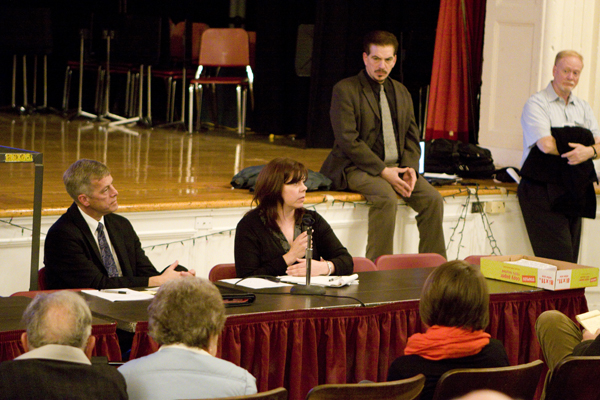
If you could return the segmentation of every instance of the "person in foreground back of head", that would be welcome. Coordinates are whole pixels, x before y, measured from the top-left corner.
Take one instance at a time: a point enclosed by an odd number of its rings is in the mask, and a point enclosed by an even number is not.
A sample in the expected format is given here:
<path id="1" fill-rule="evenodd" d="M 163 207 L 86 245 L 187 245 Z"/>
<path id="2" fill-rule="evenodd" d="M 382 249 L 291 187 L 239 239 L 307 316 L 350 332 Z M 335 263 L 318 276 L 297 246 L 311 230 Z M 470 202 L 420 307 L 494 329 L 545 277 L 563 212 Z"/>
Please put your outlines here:
<path id="1" fill-rule="evenodd" d="M 428 328 L 425 334 L 418 333 L 413 335 L 408 339 L 404 354 L 393 362 L 388 372 L 388 381 L 404 379 L 421 373 L 426 376 L 426 383 L 421 396 L 421 400 L 432 399 L 438 379 L 447 371 L 460 368 L 483 368 L 508 366 L 509 362 L 505 349 L 500 341 L 493 339 L 484 330 L 489 322 L 489 295 L 485 279 L 477 267 L 461 260 L 446 262 L 435 269 L 429 276 L 423 286 L 419 308 L 422 321 Z"/>
<path id="2" fill-rule="evenodd" d="M 502 393 L 496 391 L 490 390 L 477 390 L 453 400 L 512 400 L 512 398 Z"/>
<path id="3" fill-rule="evenodd" d="M 313 220 L 313 260 L 311 264 L 311 275 L 350 275 L 353 271 L 353 260 L 347 250 L 340 242 L 328 223 L 315 211 L 307 210 L 303 207 L 307 188 L 304 183 L 308 175 L 308 169 L 302 164 L 289 158 L 275 158 L 264 167 L 257 178 L 253 202 L 257 204 L 256 208 L 248 212 L 238 223 L 235 238 L 235 264 L 237 277 L 264 275 L 279 276 L 283 275 L 306 276 L 306 262 L 305 257 L 307 245 L 307 219 Z"/>
<path id="4" fill-rule="evenodd" d="M 177 280 L 170 281 L 162 285 L 148 307 L 149 335 L 161 346 L 156 353 L 128 362 L 118 369 L 126 379 L 129 398 L 135 400 L 161 400 L 189 398 L 200 399 L 247 395 L 257 393 L 256 380 L 250 373 L 228 361 L 216 357 L 218 339 L 226 319 L 223 301 L 218 289 L 208 280 L 192 277 L 184 277 Z"/>
<path id="5" fill-rule="evenodd" d="M 26 332 L 22 334 L 21 341 L 26 352 L 14 360 L 0 363 L 0 399 L 127 399 L 126 386 L 124 379 L 115 368 L 108 365 L 92 365 L 90 361 L 96 338 L 91 335 L 92 316 L 89 308 L 81 296 L 69 291 L 61 291 L 53 293 L 37 295 L 24 312 L 23 320 L 26 326 Z"/>

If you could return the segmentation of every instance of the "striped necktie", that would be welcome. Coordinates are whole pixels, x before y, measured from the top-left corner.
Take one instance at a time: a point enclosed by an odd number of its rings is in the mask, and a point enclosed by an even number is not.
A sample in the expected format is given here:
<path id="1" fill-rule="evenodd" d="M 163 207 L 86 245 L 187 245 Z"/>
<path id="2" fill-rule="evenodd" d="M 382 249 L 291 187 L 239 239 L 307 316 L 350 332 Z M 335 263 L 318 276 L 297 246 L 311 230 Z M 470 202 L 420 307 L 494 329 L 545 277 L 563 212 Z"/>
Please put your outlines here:
<path id="1" fill-rule="evenodd" d="M 383 135 L 384 141 L 385 157 L 384 162 L 387 164 L 396 164 L 398 161 L 398 155 L 397 146 L 391 114 L 389 105 L 383 83 L 380 86 L 380 100 L 382 120 Z"/>

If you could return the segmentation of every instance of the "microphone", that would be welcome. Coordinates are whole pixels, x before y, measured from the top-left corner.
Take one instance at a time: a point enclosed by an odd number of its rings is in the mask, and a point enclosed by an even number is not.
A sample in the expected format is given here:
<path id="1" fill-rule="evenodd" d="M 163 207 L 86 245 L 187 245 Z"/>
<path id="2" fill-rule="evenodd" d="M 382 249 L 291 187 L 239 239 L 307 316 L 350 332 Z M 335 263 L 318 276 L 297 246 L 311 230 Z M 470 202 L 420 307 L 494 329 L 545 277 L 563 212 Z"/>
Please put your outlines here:
<path id="1" fill-rule="evenodd" d="M 310 286 L 311 271 L 312 257 L 313 248 L 312 247 L 312 238 L 313 230 L 312 226 L 315 221 L 311 214 L 304 214 L 302 220 L 302 225 L 306 226 L 307 238 L 307 246 L 305 255 L 306 263 L 306 286 Z"/>
<path id="2" fill-rule="evenodd" d="M 306 265 L 306 285 L 297 285 L 291 288 L 290 293 L 295 294 L 325 294 L 325 288 L 318 286 L 311 286 L 310 282 L 311 276 L 311 268 L 313 251 L 312 244 L 313 224 L 316 222 L 312 215 L 308 214 L 303 215 L 301 227 L 307 232 L 307 246 L 305 255 Z"/>
<path id="3" fill-rule="evenodd" d="M 315 220 L 312 215 L 308 214 L 304 214 L 302 218 L 302 222 L 301 226 L 303 227 L 303 231 L 306 230 L 307 230 L 313 226 L 315 222 Z"/>

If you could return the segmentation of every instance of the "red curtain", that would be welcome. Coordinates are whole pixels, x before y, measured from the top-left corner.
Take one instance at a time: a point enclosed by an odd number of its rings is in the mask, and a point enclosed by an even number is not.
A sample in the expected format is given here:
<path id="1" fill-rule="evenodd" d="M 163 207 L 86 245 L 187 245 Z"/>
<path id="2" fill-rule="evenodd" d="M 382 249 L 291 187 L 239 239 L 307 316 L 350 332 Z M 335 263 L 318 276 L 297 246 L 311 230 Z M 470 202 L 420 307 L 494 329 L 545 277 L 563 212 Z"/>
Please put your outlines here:
<path id="1" fill-rule="evenodd" d="M 477 143 L 476 133 L 479 117 L 479 93 L 481 82 L 483 36 L 485 17 L 485 3 L 480 0 L 441 0 L 434 53 L 425 140 L 441 138 Z"/>
<path id="2" fill-rule="evenodd" d="M 120 347 L 116 330 L 116 323 L 108 323 L 110 324 L 92 325 L 92 335 L 96 337 L 96 344 L 92 354 L 94 356 L 106 356 L 110 362 L 119 362 L 122 360 Z M 0 332 L 0 362 L 14 359 L 24 353 L 24 349 L 21 342 L 21 336 L 24 330 L 15 330 L 13 331 Z"/>
<path id="3" fill-rule="evenodd" d="M 12 331 L 0 332 L 0 362 L 5 361 L 11 360 L 15 358 L 24 353 L 24 349 L 21 340 L 21 336 L 24 330 L 16 330 Z"/>
<path id="4" fill-rule="evenodd" d="M 120 345 L 116 331 L 116 323 L 110 323 L 112 324 L 92 325 L 92 334 L 96 339 L 96 343 L 92 353 L 93 356 L 106 356 L 109 362 L 121 362 L 122 360 Z"/>
<path id="5" fill-rule="evenodd" d="M 141 321 L 136 324 L 134 337 L 133 339 L 131 351 L 129 357 L 130 360 L 154 353 L 158 350 L 159 346 L 148 334 L 148 321 Z"/>

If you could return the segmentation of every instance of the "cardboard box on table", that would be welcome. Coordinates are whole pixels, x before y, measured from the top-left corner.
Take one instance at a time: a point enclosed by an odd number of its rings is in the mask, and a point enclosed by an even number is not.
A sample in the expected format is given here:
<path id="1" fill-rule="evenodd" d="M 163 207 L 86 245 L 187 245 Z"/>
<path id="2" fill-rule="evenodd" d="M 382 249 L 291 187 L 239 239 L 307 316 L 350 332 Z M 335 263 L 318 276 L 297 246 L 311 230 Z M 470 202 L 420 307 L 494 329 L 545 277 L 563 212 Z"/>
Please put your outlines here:
<path id="1" fill-rule="evenodd" d="M 482 274 L 487 278 L 494 279 L 551 290 L 560 290 L 598 286 L 599 269 L 595 267 L 584 266 L 573 263 L 531 256 L 521 255 L 510 255 L 508 256 L 494 256 L 482 257 L 480 262 Z M 522 259 L 530 260 L 553 265 L 557 267 L 557 271 L 546 270 L 506 263 L 508 262 L 517 261 Z"/>

